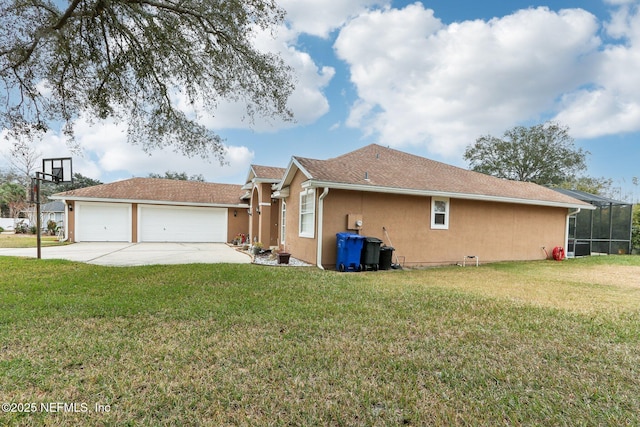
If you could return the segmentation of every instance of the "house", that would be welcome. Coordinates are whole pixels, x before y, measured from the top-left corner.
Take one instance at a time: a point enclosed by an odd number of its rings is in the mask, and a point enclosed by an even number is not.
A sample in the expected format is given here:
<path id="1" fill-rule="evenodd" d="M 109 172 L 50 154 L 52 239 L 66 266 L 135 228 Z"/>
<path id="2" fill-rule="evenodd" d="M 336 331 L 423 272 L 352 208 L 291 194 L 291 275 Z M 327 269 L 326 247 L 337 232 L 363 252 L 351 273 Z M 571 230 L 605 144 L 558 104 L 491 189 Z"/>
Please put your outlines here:
<path id="1" fill-rule="evenodd" d="M 41 205 L 41 220 L 42 228 L 46 230 L 48 226 L 48 221 L 54 221 L 58 227 L 64 227 L 65 211 L 65 205 L 61 200 L 57 200 Z"/>
<path id="2" fill-rule="evenodd" d="M 286 203 L 286 230 L 283 244 L 294 256 L 321 266 L 334 267 L 336 258 L 336 233 L 349 230 L 367 236 L 377 237 L 395 248 L 396 255 L 407 265 L 436 265 L 460 262 L 466 254 L 478 257 L 484 262 L 507 260 L 526 260 L 543 259 L 554 246 L 566 246 L 568 218 L 572 211 L 579 209 L 592 209 L 591 205 L 539 185 L 496 178 L 374 144 L 332 159 L 324 160 L 293 157 L 273 194 Z"/>
<path id="3" fill-rule="evenodd" d="M 241 185 L 221 184 L 150 178 L 134 178 L 126 180 L 68 191 L 56 194 L 52 198 L 64 201 L 66 205 L 68 229 L 67 239 L 74 242 L 91 241 L 158 242 L 228 242 L 238 233 L 247 233 L 249 205 L 241 199 L 242 192 Z"/>
<path id="4" fill-rule="evenodd" d="M 295 257 L 323 268 L 334 268 L 336 263 L 336 233 L 347 231 L 381 239 L 384 243 L 395 248 L 394 258 L 410 266 L 449 264 L 459 262 L 467 255 L 478 257 L 482 262 L 543 259 L 556 246 L 566 247 L 569 217 L 578 209 L 593 209 L 592 205 L 536 184 L 505 180 L 474 172 L 381 146 L 372 144 L 341 156 L 326 160 L 292 157 L 286 169 L 252 165 L 243 186 L 139 178 L 57 194 L 57 198 L 65 200 L 70 215 L 68 228 L 75 231 L 74 241 L 114 238 L 118 229 L 118 238 L 130 241 L 174 241 L 197 238 L 208 241 L 230 241 L 238 232 L 248 232 L 252 240 L 288 251 Z M 198 227 L 199 233 L 171 234 L 166 230 L 181 220 L 184 229 L 187 209 L 195 216 L 187 221 Z M 110 223 L 120 217 L 119 225 Z M 217 220 L 205 219 L 217 215 Z"/>

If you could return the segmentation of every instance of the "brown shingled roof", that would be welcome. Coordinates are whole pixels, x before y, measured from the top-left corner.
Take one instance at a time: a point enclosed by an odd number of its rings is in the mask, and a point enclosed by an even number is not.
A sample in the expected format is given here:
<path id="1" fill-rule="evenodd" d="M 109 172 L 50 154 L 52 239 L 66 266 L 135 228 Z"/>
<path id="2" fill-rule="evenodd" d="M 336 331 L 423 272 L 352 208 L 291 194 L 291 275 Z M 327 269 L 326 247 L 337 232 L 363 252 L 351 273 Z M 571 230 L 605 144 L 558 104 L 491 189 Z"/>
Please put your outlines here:
<path id="1" fill-rule="evenodd" d="M 255 177 L 261 179 L 273 179 L 280 180 L 283 176 L 286 169 L 277 167 L 256 165 L 251 165 L 251 167 L 255 173 Z"/>
<path id="2" fill-rule="evenodd" d="M 82 199 L 107 199 L 168 202 L 210 205 L 214 204 L 227 205 L 236 205 L 244 203 L 239 199 L 243 193 L 240 185 L 209 183 L 194 181 L 187 181 L 152 178 L 132 178 L 126 180 L 68 191 L 55 194 L 56 198 L 71 200 Z"/>
<path id="3" fill-rule="evenodd" d="M 468 170 L 378 145 L 372 144 L 338 157 L 326 160 L 320 160 L 296 157 L 295 159 L 311 176 L 314 181 L 393 189 L 404 189 L 465 195 L 488 196 L 498 198 L 518 199 L 577 205 L 588 205 L 573 198 L 536 184 L 502 179 Z"/>

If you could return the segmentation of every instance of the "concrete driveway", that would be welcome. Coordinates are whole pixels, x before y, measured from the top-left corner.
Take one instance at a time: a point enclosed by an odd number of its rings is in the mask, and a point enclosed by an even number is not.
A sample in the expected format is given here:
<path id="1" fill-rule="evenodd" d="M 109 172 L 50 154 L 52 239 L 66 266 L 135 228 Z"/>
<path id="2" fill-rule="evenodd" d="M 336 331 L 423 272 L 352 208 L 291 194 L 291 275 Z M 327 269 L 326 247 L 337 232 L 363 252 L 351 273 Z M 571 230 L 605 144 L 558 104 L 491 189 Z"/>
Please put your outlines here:
<path id="1" fill-rule="evenodd" d="M 131 266 L 161 264 L 216 263 L 252 263 L 249 255 L 237 251 L 233 248 L 223 243 L 149 243 L 81 242 L 62 246 L 42 247 L 41 254 L 42 259 L 62 259 L 106 266 Z M 38 257 L 36 248 L 0 248 L 0 256 Z"/>

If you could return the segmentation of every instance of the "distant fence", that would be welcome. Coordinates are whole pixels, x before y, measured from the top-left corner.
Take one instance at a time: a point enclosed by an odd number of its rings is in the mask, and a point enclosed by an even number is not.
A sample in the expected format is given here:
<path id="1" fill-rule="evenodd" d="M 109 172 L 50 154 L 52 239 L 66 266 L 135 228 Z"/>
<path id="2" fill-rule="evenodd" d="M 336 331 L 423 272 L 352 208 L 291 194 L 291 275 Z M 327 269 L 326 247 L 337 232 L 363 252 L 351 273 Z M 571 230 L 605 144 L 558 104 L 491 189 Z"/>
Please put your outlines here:
<path id="1" fill-rule="evenodd" d="M 0 218 L 0 227 L 2 228 L 6 231 L 14 231 L 15 229 L 15 225 L 21 222 L 23 222 L 27 225 L 29 225 L 29 220 L 25 218 L 20 218 L 16 219 L 12 218 Z"/>

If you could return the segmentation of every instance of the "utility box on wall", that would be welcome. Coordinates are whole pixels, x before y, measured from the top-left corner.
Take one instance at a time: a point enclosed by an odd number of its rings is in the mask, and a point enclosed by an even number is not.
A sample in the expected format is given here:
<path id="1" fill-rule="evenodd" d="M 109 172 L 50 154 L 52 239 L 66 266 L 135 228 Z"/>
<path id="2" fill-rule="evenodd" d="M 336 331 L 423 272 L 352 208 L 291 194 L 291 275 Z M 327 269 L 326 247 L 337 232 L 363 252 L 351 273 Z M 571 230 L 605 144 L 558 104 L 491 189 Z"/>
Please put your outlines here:
<path id="1" fill-rule="evenodd" d="M 362 214 L 348 214 L 347 217 L 347 224 L 346 229 L 349 230 L 359 230 L 362 228 L 363 224 L 363 218 Z"/>

